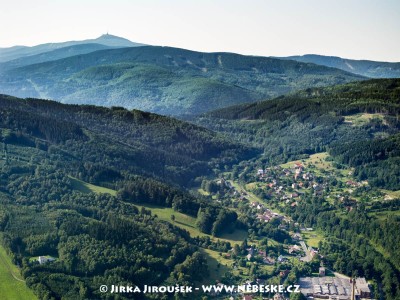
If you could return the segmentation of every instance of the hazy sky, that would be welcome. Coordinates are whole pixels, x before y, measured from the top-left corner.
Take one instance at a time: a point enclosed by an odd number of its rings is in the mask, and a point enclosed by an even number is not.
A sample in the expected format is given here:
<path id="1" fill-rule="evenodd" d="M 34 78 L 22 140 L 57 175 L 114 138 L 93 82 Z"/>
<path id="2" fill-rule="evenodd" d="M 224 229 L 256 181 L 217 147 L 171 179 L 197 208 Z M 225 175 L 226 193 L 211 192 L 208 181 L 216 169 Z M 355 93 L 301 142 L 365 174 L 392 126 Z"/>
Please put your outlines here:
<path id="1" fill-rule="evenodd" d="M 115 0 L 111 1 L 97 0 L 0 0 L 0 47 L 7 47 L 15 45 L 34 45 L 42 43 L 95 38 L 106 32 L 127 38 L 133 41 L 156 45 L 165 45 L 201 51 L 226 51 L 247 54 L 269 56 L 284 56 L 310 53 L 339 56 L 348 58 L 390 61 L 400 61 L 400 0 L 249 0 L 245 1 L 231 0 Z"/>

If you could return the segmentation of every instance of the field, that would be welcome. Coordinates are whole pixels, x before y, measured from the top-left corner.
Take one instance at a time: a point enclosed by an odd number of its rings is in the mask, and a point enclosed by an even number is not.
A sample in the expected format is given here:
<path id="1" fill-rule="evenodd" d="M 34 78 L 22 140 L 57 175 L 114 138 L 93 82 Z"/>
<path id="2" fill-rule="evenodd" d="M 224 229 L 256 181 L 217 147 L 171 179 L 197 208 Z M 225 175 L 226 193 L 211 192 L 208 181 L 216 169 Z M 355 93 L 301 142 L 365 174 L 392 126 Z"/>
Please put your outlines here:
<path id="1" fill-rule="evenodd" d="M 323 235 L 317 231 L 302 231 L 301 234 L 303 238 L 303 239 L 307 245 L 308 246 L 310 246 L 314 248 L 318 248 L 318 243 L 324 239 Z"/>
<path id="2" fill-rule="evenodd" d="M 2 300 L 32 300 L 37 298 L 31 290 L 30 291 L 21 277 L 18 268 L 12 264 L 11 260 L 6 253 L 5 249 L 0 245 L 0 295 Z"/>
<path id="3" fill-rule="evenodd" d="M 345 123 L 351 124 L 353 126 L 361 126 L 365 125 L 369 123 L 371 119 L 378 119 L 383 121 L 384 119 L 384 115 L 382 114 L 377 113 L 373 114 L 365 113 L 361 113 L 363 114 L 357 114 L 353 115 L 345 116 Z"/>
<path id="4" fill-rule="evenodd" d="M 332 161 L 328 160 L 329 156 L 328 152 L 322 152 L 310 155 L 309 158 L 301 160 L 292 161 L 279 165 L 283 168 L 292 168 L 295 163 L 299 163 L 303 164 L 307 171 L 310 171 L 318 176 L 325 175 L 329 172 L 335 175 L 338 180 L 345 182 L 352 179 L 351 173 L 352 174 L 354 169 L 350 168 L 338 169 L 333 165 Z"/>
<path id="5" fill-rule="evenodd" d="M 217 252 L 212 250 L 206 249 L 201 249 L 201 251 L 205 256 L 206 257 L 209 270 L 209 276 L 205 279 L 203 281 L 204 284 L 212 284 L 216 283 L 216 280 L 218 280 L 225 275 L 225 273 L 229 271 L 233 261 L 225 258 Z"/>
<path id="6" fill-rule="evenodd" d="M 214 238 L 207 234 L 200 232 L 197 228 L 195 224 L 196 222 L 196 218 L 181 213 L 173 210 L 172 208 L 169 208 L 151 205 L 136 205 L 139 209 L 144 208 L 152 211 L 152 215 L 157 215 L 159 219 L 169 222 L 175 225 L 188 231 L 192 237 L 201 236 L 208 236 L 215 240 L 220 240 L 229 242 L 233 245 L 234 244 L 240 244 L 247 236 L 247 232 L 243 230 L 236 230 L 232 233 L 227 233 L 223 234 L 220 238 Z M 175 215 L 175 219 L 173 222 L 170 216 Z"/>
<path id="7" fill-rule="evenodd" d="M 387 200 L 398 199 L 400 198 L 400 190 L 395 191 L 385 190 L 382 189 L 381 191 L 386 195 L 385 199 Z"/>
<path id="8" fill-rule="evenodd" d="M 369 213 L 369 216 L 374 217 L 383 221 L 387 219 L 389 215 L 390 216 L 393 216 L 400 217 L 400 211 L 381 211 L 377 212 L 373 212 Z"/>
<path id="9" fill-rule="evenodd" d="M 100 194 L 101 193 L 106 193 L 110 194 L 114 196 L 116 195 L 116 191 L 111 189 L 106 188 L 90 184 L 73 177 L 69 176 L 70 179 L 72 183 L 73 188 L 83 193 L 89 193 L 91 192 Z"/>

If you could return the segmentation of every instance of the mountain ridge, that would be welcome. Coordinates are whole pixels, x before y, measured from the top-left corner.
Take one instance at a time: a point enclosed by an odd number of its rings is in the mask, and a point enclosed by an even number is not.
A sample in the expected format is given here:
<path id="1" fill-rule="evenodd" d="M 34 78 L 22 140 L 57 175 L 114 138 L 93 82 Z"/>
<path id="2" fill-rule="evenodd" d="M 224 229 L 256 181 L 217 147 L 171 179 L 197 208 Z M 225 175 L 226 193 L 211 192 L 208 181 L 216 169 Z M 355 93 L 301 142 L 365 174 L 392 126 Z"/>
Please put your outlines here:
<path id="1" fill-rule="evenodd" d="M 304 55 L 300 55 L 284 57 L 277 57 L 277 58 L 317 64 L 336 68 L 356 74 L 372 78 L 396 78 L 400 77 L 400 62 L 385 62 L 368 60 L 360 59 L 362 60 L 350 59 L 344 58 L 336 56 L 327 56 L 315 54 L 306 54 Z"/>
<path id="2" fill-rule="evenodd" d="M 0 62 L 4 62 L 28 56 L 35 55 L 66 47 L 79 45 L 86 44 L 100 44 L 111 47 L 132 47 L 143 46 L 143 44 L 132 42 L 127 39 L 106 33 L 95 39 L 89 39 L 77 41 L 73 41 L 50 43 L 46 43 L 33 46 L 16 46 L 10 47 L 0 48 Z"/>
<path id="3" fill-rule="evenodd" d="M 90 104 L 109 106 L 121 106 L 150 111 L 156 113 L 170 115 L 192 115 L 235 104 L 250 102 L 271 98 L 296 90 L 316 86 L 323 86 L 365 79 L 364 77 L 337 69 L 310 64 L 265 57 L 247 56 L 231 53 L 205 53 L 170 47 L 150 46 L 102 50 L 43 63 L 35 64 L 9 70 L 0 75 L 0 84 L 1 92 L 19 97 L 49 98 L 66 103 L 85 103 L 91 98 Z"/>

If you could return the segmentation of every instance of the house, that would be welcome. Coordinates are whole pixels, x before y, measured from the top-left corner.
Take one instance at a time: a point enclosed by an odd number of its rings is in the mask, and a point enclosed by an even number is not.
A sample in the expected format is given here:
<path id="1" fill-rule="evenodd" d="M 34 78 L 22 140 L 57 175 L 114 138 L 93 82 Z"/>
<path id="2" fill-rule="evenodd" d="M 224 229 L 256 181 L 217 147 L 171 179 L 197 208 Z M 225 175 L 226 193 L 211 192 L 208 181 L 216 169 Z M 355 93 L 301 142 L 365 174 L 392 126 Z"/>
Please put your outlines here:
<path id="1" fill-rule="evenodd" d="M 263 262 L 268 265 L 272 265 L 275 264 L 275 260 L 272 258 L 268 256 L 263 258 Z"/>
<path id="2" fill-rule="evenodd" d="M 346 184 L 349 186 L 358 187 L 359 185 L 360 184 L 356 182 L 349 180 L 351 181 L 347 181 Z"/>
<path id="3" fill-rule="evenodd" d="M 258 256 L 259 255 L 263 257 L 266 257 L 266 251 L 262 250 L 259 250 L 258 252 Z"/>
<path id="4" fill-rule="evenodd" d="M 254 298 L 250 295 L 244 295 L 243 298 L 243 300 L 251 300 Z"/>
<path id="5" fill-rule="evenodd" d="M 251 247 L 247 249 L 246 249 L 248 253 L 252 255 L 253 257 L 254 253 L 254 249 L 255 248 Z"/>
<path id="6" fill-rule="evenodd" d="M 289 197 L 292 198 L 296 198 L 300 196 L 296 193 L 292 193 L 292 195 L 291 193 Z"/>
<path id="7" fill-rule="evenodd" d="M 309 249 L 311 257 L 313 258 L 318 255 L 318 251 L 310 247 L 310 249 Z"/>
<path id="8" fill-rule="evenodd" d="M 287 261 L 287 258 L 286 258 L 281 255 L 278 257 L 278 262 L 282 263 L 283 262 Z"/>
<path id="9" fill-rule="evenodd" d="M 258 175 L 264 175 L 264 170 L 262 169 L 258 169 L 257 174 Z"/>
<path id="10" fill-rule="evenodd" d="M 295 233 L 292 235 L 292 239 L 297 240 L 301 240 L 301 234 L 299 233 Z"/>
<path id="11" fill-rule="evenodd" d="M 292 183 L 291 187 L 294 189 L 297 189 L 297 185 L 298 187 L 297 183 Z"/>
<path id="12" fill-rule="evenodd" d="M 319 269 L 319 276 L 325 276 L 326 275 L 326 271 L 325 267 L 322 267 L 322 265 Z"/>
<path id="13" fill-rule="evenodd" d="M 253 256 L 253 255 L 249 253 L 246 257 L 247 260 L 250 261 L 251 261 L 251 260 Z"/>
<path id="14" fill-rule="evenodd" d="M 288 230 L 288 226 L 285 224 L 280 224 L 278 227 L 278 229 L 284 230 Z"/>
<path id="15" fill-rule="evenodd" d="M 290 271 L 286 269 L 287 270 L 280 271 L 280 276 L 281 278 L 285 278 L 290 272 Z"/>
<path id="16" fill-rule="evenodd" d="M 39 256 L 38 259 L 39 264 L 45 264 L 45 263 L 54 261 L 55 259 L 51 257 L 41 256 Z"/>
<path id="17" fill-rule="evenodd" d="M 303 168 L 303 165 L 300 163 L 298 162 L 293 165 L 293 166 L 295 169 L 302 168 Z"/>
<path id="18" fill-rule="evenodd" d="M 297 252 L 301 250 L 301 248 L 297 245 L 293 245 L 295 246 L 290 246 L 288 251 L 289 253 L 290 254 L 294 252 Z"/>
<path id="19" fill-rule="evenodd" d="M 273 300 L 284 300 L 285 299 L 282 294 L 276 293 L 273 298 Z"/>
<path id="20" fill-rule="evenodd" d="M 266 215 L 259 215 L 257 218 L 264 221 L 265 222 L 269 222 L 271 218 L 272 217 L 270 217 Z"/>

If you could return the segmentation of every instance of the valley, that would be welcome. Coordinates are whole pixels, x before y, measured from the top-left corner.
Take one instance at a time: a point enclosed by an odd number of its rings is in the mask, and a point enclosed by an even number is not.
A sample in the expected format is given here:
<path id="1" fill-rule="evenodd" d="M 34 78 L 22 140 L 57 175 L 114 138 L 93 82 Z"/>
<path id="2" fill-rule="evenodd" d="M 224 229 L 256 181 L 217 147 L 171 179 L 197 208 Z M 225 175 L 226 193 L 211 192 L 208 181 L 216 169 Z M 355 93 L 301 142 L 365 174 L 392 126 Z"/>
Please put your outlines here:
<path id="1" fill-rule="evenodd" d="M 140 46 L 132 48 L 103 49 L 7 70 L 0 75 L 0 86 L 4 92 L 23 91 L 22 97 L 48 96 L 69 104 L 48 100 L 0 95 L 0 204 L 1 258 L 0 273 L 9 288 L 7 297 L 30 297 L 33 292 L 38 299 L 110 299 L 110 295 L 99 292 L 99 284 L 128 283 L 136 285 L 263 284 L 294 284 L 306 278 L 316 278 L 322 270 L 329 277 L 339 276 L 366 278 L 374 298 L 393 299 L 400 297 L 399 225 L 400 155 L 400 79 L 366 79 L 360 76 L 310 64 L 225 53 L 204 53 L 166 47 Z M 223 300 L 228 295 L 216 293 L 213 297 Z M 20 274 L 16 283 L 9 274 Z M 183 120 L 155 113 L 180 116 Z M 159 297 L 144 295 L 145 300 Z M 301 295 L 286 295 L 292 299 Z"/>

